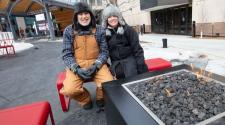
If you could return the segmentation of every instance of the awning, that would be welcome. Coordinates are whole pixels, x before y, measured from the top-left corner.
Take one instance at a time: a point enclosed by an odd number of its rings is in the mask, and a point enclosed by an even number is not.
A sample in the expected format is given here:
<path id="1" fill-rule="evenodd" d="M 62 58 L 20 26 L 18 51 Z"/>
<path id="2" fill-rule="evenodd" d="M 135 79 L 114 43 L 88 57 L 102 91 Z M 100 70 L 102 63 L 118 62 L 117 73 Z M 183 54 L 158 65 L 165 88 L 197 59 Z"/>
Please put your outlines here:
<path id="1" fill-rule="evenodd" d="M 166 5 L 158 6 L 147 9 L 143 10 L 146 11 L 152 11 L 159 10 L 163 9 L 170 8 L 178 6 L 190 4 L 188 3 L 184 3 L 180 4 Z"/>

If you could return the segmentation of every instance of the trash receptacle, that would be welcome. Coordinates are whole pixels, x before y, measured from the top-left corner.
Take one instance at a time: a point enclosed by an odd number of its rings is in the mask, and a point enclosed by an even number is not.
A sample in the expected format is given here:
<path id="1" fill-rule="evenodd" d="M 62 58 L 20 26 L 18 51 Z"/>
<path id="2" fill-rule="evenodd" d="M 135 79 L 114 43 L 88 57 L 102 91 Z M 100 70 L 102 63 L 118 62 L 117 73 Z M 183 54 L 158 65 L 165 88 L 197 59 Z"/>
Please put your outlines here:
<path id="1" fill-rule="evenodd" d="M 194 20 L 192 23 L 192 37 L 196 37 L 196 22 Z"/>
<path id="2" fill-rule="evenodd" d="M 167 48 L 167 39 L 165 38 L 163 39 L 162 40 L 163 44 L 163 48 Z"/>

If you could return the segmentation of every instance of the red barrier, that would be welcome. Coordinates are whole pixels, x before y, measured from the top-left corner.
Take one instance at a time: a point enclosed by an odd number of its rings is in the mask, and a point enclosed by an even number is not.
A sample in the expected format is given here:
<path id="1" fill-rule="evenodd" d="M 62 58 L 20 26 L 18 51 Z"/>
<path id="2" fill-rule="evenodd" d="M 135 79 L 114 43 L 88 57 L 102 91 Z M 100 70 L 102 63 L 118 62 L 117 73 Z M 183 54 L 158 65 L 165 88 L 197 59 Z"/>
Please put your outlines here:
<path id="1" fill-rule="evenodd" d="M 50 117 L 52 125 L 56 125 L 55 124 L 51 108 L 50 104 L 46 101 L 42 101 L 44 102 L 38 102 L 31 104 L 24 105 L 11 108 L 0 110 L 0 124 L 3 125 L 46 125 L 47 123 L 48 117 L 50 114 Z"/>
<path id="2" fill-rule="evenodd" d="M 8 55 L 15 55 L 15 49 L 13 44 L 14 40 L 13 41 L 12 33 L 10 32 L 0 32 L 0 50 L 2 50 L 0 54 L 5 55 L 5 54 Z"/>
<path id="3" fill-rule="evenodd" d="M 172 66 L 171 62 L 168 61 L 164 59 L 160 58 L 152 58 L 154 59 L 149 59 L 145 60 L 146 65 L 148 66 L 148 70 L 151 71 L 163 70 L 168 68 L 172 67 Z"/>

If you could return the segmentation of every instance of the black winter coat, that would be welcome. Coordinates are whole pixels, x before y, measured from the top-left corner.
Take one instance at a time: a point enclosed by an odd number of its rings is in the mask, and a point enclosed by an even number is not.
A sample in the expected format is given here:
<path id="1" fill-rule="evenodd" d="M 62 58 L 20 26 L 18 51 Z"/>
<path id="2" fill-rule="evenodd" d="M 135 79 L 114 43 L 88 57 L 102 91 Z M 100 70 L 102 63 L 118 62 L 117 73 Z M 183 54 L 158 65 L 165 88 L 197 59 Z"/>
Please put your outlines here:
<path id="1" fill-rule="evenodd" d="M 110 30 L 112 35 L 110 37 L 106 37 L 106 40 L 108 44 L 109 49 L 109 53 L 112 65 L 111 66 L 111 70 L 113 73 L 117 78 L 117 79 L 124 78 L 137 75 L 148 71 L 148 69 L 144 61 L 144 52 L 142 47 L 140 46 L 139 39 L 137 32 L 131 27 L 127 25 L 125 25 L 124 27 L 123 25 L 124 33 L 123 35 L 117 34 L 115 30 Z"/>

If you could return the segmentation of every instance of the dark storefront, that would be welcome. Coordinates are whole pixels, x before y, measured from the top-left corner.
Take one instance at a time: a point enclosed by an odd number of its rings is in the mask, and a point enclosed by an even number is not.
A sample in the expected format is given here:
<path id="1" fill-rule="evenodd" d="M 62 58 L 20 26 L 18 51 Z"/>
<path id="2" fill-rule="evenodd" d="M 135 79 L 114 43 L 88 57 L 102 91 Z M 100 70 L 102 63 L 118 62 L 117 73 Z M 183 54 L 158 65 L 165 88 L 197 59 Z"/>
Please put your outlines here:
<path id="1" fill-rule="evenodd" d="M 158 33 L 175 34 L 191 35 L 191 31 L 192 15 L 192 11 L 191 7 L 186 6 L 182 6 L 180 7 L 172 8 L 160 10 L 155 11 L 151 11 L 151 16 L 152 32 Z"/>
<path id="2" fill-rule="evenodd" d="M 161 0 L 141 0 L 141 9 L 144 10 L 150 11 L 151 15 L 151 28 L 152 32 L 157 33 L 174 34 L 191 35 L 192 28 L 192 8 L 190 2 L 187 0 L 173 0 L 169 1 Z"/>
<path id="3" fill-rule="evenodd" d="M 7 32 L 8 31 L 7 26 L 7 21 L 5 16 L 1 16 L 0 14 L 0 32 Z"/>

